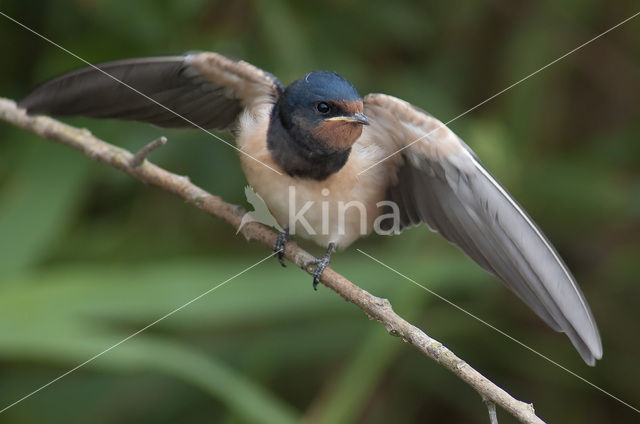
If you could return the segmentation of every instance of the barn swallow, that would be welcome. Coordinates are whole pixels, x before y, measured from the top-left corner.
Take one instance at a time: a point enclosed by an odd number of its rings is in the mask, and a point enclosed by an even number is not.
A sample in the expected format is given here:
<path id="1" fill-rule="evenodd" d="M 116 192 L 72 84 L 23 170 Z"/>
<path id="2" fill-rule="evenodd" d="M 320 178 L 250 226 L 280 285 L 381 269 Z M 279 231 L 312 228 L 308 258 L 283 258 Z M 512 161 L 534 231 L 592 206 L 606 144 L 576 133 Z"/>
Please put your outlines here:
<path id="1" fill-rule="evenodd" d="M 291 233 L 311 239 L 328 250 L 326 254 L 315 262 L 314 288 L 335 247 L 343 248 L 373 230 L 377 219 L 391 211 L 397 213 L 397 231 L 423 223 L 460 248 L 487 271 L 499 278 L 553 329 L 566 333 L 586 363 L 592 365 L 603 355 L 599 333 L 588 304 L 563 260 L 535 223 L 494 178 L 465 143 L 432 115 L 398 98 L 383 94 L 370 94 L 362 98 L 352 84 L 335 72 L 314 71 L 284 87 L 275 76 L 246 62 L 211 53 L 197 53 L 178 56 L 131 59 L 80 69 L 42 84 L 18 103 L 31 114 L 72 115 L 145 121 L 161 127 L 194 127 L 231 131 L 235 137 L 245 176 L 285 231 L 280 233 L 275 249 L 281 249 Z M 292 221 L 292 203 L 305 206 L 305 221 Z M 396 207 L 379 208 L 380 202 L 389 202 Z"/>

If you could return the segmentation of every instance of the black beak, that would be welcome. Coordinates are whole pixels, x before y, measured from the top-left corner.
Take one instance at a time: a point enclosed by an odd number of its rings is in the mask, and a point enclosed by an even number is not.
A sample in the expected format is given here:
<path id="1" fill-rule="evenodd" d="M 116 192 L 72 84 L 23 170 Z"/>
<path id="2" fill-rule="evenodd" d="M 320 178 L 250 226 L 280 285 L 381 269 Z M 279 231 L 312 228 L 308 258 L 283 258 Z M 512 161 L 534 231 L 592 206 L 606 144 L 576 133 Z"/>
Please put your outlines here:
<path id="1" fill-rule="evenodd" d="M 342 115 L 326 118 L 323 120 L 328 121 L 343 121 L 351 123 L 355 123 L 363 125 L 369 125 L 370 123 L 369 119 L 362 113 L 358 112 L 354 114 L 347 116 Z"/>
<path id="2" fill-rule="evenodd" d="M 362 113 L 358 112 L 353 115 L 354 122 L 361 123 L 359 124 L 366 125 L 370 125 L 370 122 L 364 113 Z"/>

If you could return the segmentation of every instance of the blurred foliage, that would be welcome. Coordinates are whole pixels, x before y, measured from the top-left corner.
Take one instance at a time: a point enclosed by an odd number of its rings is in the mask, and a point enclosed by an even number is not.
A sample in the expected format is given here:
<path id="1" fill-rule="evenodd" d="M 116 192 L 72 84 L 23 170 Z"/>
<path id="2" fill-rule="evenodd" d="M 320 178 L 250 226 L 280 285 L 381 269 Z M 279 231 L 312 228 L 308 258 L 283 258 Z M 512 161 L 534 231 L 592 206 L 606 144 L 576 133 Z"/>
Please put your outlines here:
<path id="1" fill-rule="evenodd" d="M 293 267 L 283 269 L 272 259 L 238 277 L 2 414 L 2 422 L 168 422 L 281 423 L 303 420 L 315 423 L 486 422 L 486 408 L 472 390 L 410 347 L 387 335 L 384 329 L 324 288 L 313 293 L 310 277 Z M 594 368 L 585 367 L 566 337 L 550 330 L 512 294 L 455 249 L 423 227 L 394 238 L 369 237 L 356 245 L 628 402 L 640 406 L 639 284 L 640 266 L 640 20 L 634 20 L 557 63 L 451 124 L 538 222 L 575 272 L 598 320 L 604 344 L 604 359 Z M 207 49 L 242 58 L 277 74 L 285 84 L 313 69 L 335 69 L 353 82 L 361 92 L 382 91 L 404 98 L 447 121 L 636 12 L 637 2 L 495 0 L 488 2 L 285 1 L 125 0 L 26 1 L 4 0 L 1 10 L 90 62 Z M 233 229 L 164 193 L 53 143 L 0 123 L 0 389 L 0 409 L 264 258 L 268 251 L 235 235 Z M 390 299 L 399 313 L 416 323 L 517 397 L 534 402 L 538 413 L 550 422 L 575 423 L 638 422 L 637 414 L 350 249 L 334 256 L 333 267 L 366 289 Z M 134 150 L 162 134 L 170 141 L 150 159 L 232 202 L 243 205 L 244 180 L 235 151 L 197 131 L 168 131 L 137 123 L 68 119 L 108 141 Z M 6 19 L 0 17 L 0 96 L 18 98 L 39 82 L 82 64 L 76 59 Z M 500 423 L 514 422 L 502 412 Z"/>

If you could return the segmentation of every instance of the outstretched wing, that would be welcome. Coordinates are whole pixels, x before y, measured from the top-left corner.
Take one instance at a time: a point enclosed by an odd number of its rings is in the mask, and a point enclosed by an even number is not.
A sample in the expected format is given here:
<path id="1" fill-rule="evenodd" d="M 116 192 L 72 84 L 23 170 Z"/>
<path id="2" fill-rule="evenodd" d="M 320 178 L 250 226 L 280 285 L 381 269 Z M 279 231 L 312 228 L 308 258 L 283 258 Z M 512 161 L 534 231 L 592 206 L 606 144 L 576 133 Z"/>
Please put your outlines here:
<path id="1" fill-rule="evenodd" d="M 533 221 L 480 163 L 469 147 L 437 119 L 402 100 L 382 94 L 371 94 L 365 97 L 365 112 L 371 122 L 364 134 L 390 154 L 403 149 L 388 160 L 394 168 L 395 179 L 388 189 L 388 199 L 396 202 L 400 209 L 402 227 L 425 223 L 461 249 L 485 269 L 498 277 L 553 328 L 566 333 L 586 363 L 593 365 L 602 355 L 602 346 L 597 326 L 584 297 L 567 267 L 554 248 Z"/>
<path id="2" fill-rule="evenodd" d="M 185 127 L 198 126 L 210 129 L 226 129 L 232 126 L 240 112 L 262 102 L 275 102 L 282 90 L 282 85 L 274 76 L 243 61 L 233 60 L 216 53 L 199 53 L 180 56 L 141 58 L 110 62 L 91 67 L 86 67 L 63 75 L 44 83 L 18 103 L 31 114 L 72 115 L 106 118 L 116 118 L 148 122 L 163 127 Z"/>

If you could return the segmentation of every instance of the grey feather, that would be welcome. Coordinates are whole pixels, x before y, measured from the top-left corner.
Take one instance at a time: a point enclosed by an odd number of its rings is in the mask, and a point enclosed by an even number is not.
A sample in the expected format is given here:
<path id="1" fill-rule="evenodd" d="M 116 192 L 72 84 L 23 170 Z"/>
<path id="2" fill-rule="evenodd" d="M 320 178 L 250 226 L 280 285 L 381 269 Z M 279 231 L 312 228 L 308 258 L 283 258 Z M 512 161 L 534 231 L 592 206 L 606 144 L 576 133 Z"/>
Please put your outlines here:
<path id="1" fill-rule="evenodd" d="M 215 56 L 216 64 L 221 62 L 226 66 L 223 70 L 212 67 L 205 70 L 211 74 L 233 73 L 233 65 L 237 63 L 242 72 L 255 70 L 255 78 L 248 85 L 263 78 L 266 86 L 279 87 L 279 83 L 272 75 L 239 61 L 235 61 L 213 53 L 204 53 L 199 55 L 142 58 L 110 62 L 92 67 L 87 67 L 68 73 L 44 83 L 19 102 L 19 106 L 25 108 L 30 114 L 48 114 L 60 116 L 77 115 L 101 118 L 115 118 L 148 122 L 163 127 L 188 127 L 199 126 L 209 129 L 226 129 L 232 127 L 244 106 L 243 87 L 225 86 L 204 75 L 198 67 L 192 66 L 191 59 L 201 56 Z"/>
<path id="2" fill-rule="evenodd" d="M 566 333 L 586 363 L 593 366 L 602 355 L 602 345 L 596 324 L 586 300 L 567 267 L 554 248 L 534 222 L 479 162 L 471 150 L 449 130 L 447 140 L 425 140 L 424 143 L 433 143 L 429 149 L 420 148 L 419 142 L 401 151 L 403 160 L 397 161 L 397 183 L 388 188 L 388 198 L 396 202 L 401 210 L 401 226 L 406 227 L 423 222 L 460 248 L 486 270 L 498 277 L 540 316 L 552 328 Z M 383 120 L 378 138 L 383 145 L 396 149 L 413 141 L 413 135 L 400 137 L 409 122 L 414 130 L 419 122 L 425 127 L 420 131 L 427 135 L 434 123 L 443 124 L 414 108 L 407 107 L 407 103 L 391 97 L 379 95 L 371 100 L 367 112 L 372 123 L 378 118 Z"/>

